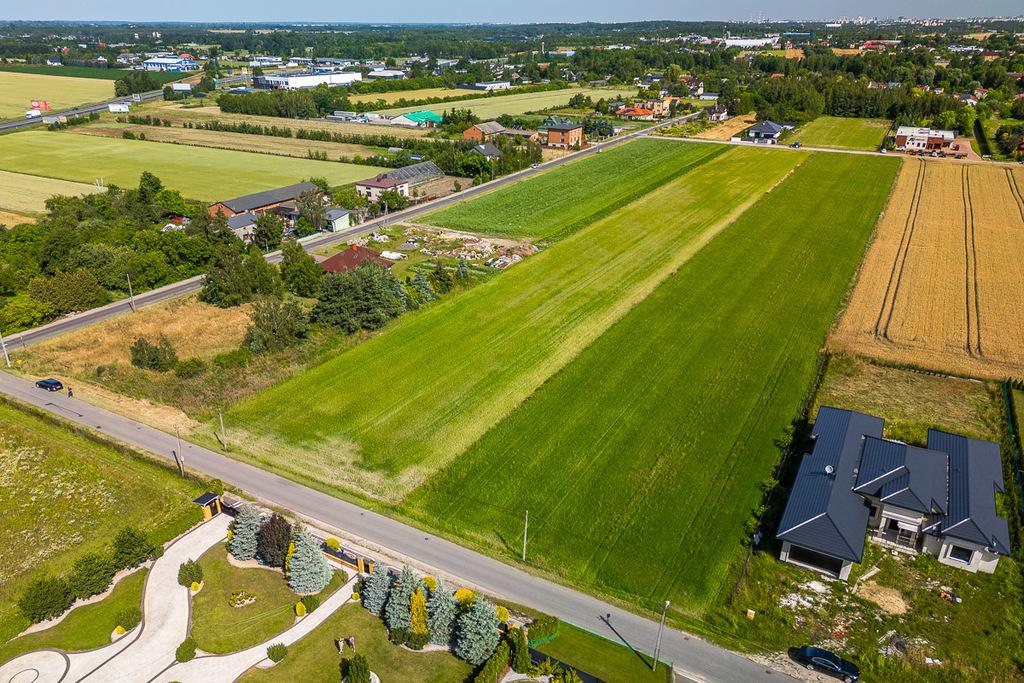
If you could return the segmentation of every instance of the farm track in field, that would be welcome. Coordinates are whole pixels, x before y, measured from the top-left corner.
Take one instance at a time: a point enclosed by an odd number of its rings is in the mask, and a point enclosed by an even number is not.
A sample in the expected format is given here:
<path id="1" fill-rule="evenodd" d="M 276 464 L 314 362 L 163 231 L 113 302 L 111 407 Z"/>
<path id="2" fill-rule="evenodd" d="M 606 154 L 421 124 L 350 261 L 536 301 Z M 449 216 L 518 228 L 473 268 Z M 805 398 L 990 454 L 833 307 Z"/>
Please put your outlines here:
<path id="1" fill-rule="evenodd" d="M 1008 167 L 1003 169 L 1011 192 L 1016 202 L 1022 221 L 1024 223 L 1024 194 L 1022 194 L 1020 187 L 1017 183 L 1016 178 Z"/>
<path id="2" fill-rule="evenodd" d="M 875 337 L 881 336 L 888 339 L 888 331 L 892 320 L 893 312 L 907 258 L 920 204 L 924 184 L 925 164 L 919 164 L 914 189 L 897 252 L 891 268 L 888 281 L 874 329 Z M 885 323 L 882 327 L 882 317 L 885 317 Z"/>
<path id="3" fill-rule="evenodd" d="M 969 166 L 965 164 L 962 168 L 962 177 L 964 217 L 965 298 L 965 312 L 967 324 L 965 349 L 968 355 L 982 355 L 981 344 L 981 326 L 978 287 L 977 260 L 977 252 L 975 232 L 975 217 L 970 182 Z M 972 346 L 972 319 L 974 333 Z"/>

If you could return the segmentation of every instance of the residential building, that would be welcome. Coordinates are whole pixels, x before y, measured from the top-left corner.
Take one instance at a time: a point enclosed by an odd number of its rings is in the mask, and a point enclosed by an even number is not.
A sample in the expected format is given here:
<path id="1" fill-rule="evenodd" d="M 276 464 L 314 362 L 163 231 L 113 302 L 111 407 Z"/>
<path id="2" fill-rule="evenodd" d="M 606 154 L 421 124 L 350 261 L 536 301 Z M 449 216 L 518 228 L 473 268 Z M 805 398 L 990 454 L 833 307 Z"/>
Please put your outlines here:
<path id="1" fill-rule="evenodd" d="M 332 232 L 338 232 L 346 229 L 351 226 L 350 213 L 348 210 L 334 207 L 330 207 L 327 212 L 328 225 L 327 229 Z"/>
<path id="2" fill-rule="evenodd" d="M 548 126 L 546 143 L 549 147 L 566 148 L 572 148 L 584 145 L 584 137 L 582 124 L 576 123 L 561 123 Z"/>
<path id="3" fill-rule="evenodd" d="M 320 187 L 310 181 L 252 194 L 211 204 L 208 209 L 210 215 L 215 216 L 219 213 L 228 218 L 249 212 L 258 214 L 266 212 L 286 204 L 292 203 L 302 194 L 309 191 L 320 191 Z"/>
<path id="4" fill-rule="evenodd" d="M 691 97 L 698 97 L 704 93 L 704 82 L 698 78 L 684 76 L 681 80 L 684 85 L 686 85 L 690 93 Z"/>
<path id="5" fill-rule="evenodd" d="M 655 117 L 655 112 L 651 109 L 636 107 L 622 107 L 616 111 L 616 115 L 620 118 L 632 120 L 638 120 L 653 121 Z"/>
<path id="6" fill-rule="evenodd" d="M 720 98 L 720 94 L 715 92 L 704 92 L 699 95 L 699 100 L 704 101 L 716 101 Z"/>
<path id="7" fill-rule="evenodd" d="M 410 112 L 396 117 L 391 120 L 392 124 L 413 127 L 433 128 L 443 123 L 443 116 L 429 110 L 420 110 L 422 111 Z"/>
<path id="8" fill-rule="evenodd" d="M 755 143 L 764 144 L 776 144 L 784 128 L 783 126 L 775 122 L 769 120 L 765 120 L 757 123 L 748 130 L 748 135 Z"/>
<path id="9" fill-rule="evenodd" d="M 252 244 L 252 236 L 255 230 L 256 223 L 258 216 L 250 212 L 239 214 L 227 217 L 227 226 L 234 234 L 246 244 Z"/>
<path id="10" fill-rule="evenodd" d="M 950 130 L 941 130 L 924 127 L 898 126 L 895 137 L 895 145 L 897 150 L 940 150 L 949 146 L 955 138 L 955 132 Z"/>
<path id="11" fill-rule="evenodd" d="M 377 175 L 375 179 L 389 179 L 396 180 L 407 183 L 411 188 L 443 177 L 444 173 L 434 162 L 428 160 L 394 169 Z"/>
<path id="12" fill-rule="evenodd" d="M 311 88 L 321 85 L 336 86 L 348 85 L 362 80 L 361 74 L 357 72 L 330 72 L 326 73 L 298 72 L 296 73 L 277 73 L 254 77 L 253 83 L 256 88 L 263 89 L 282 89 L 289 90 Z"/>
<path id="13" fill-rule="evenodd" d="M 472 125 L 463 132 L 464 139 L 477 141 L 479 143 L 490 141 L 492 137 L 505 131 L 505 127 L 501 124 L 495 121 L 488 121 Z"/>
<path id="14" fill-rule="evenodd" d="M 396 80 L 403 79 L 407 76 L 403 71 L 383 69 L 375 69 L 367 73 L 366 78 L 371 79 L 394 79 Z"/>
<path id="15" fill-rule="evenodd" d="M 728 119 L 729 117 L 727 107 L 724 105 L 716 105 L 709 107 L 704 110 L 706 118 L 710 121 L 720 122 Z"/>
<path id="16" fill-rule="evenodd" d="M 480 90 L 489 91 L 505 90 L 511 88 L 511 82 L 507 81 L 487 81 L 483 82 L 479 82 L 475 83 L 474 88 Z"/>
<path id="17" fill-rule="evenodd" d="M 410 186 L 409 182 L 391 178 L 384 178 L 377 177 L 357 182 L 355 185 L 356 192 L 367 199 L 371 202 L 377 202 L 383 193 L 390 190 L 397 192 L 404 197 L 408 197 L 410 194 L 409 190 Z"/>
<path id="18" fill-rule="evenodd" d="M 368 262 L 376 263 L 389 269 L 393 265 L 392 261 L 382 258 L 379 252 L 357 245 L 351 245 L 346 249 L 324 260 L 320 264 L 324 271 L 330 273 L 342 273 L 351 271 Z"/>
<path id="19" fill-rule="evenodd" d="M 502 157 L 502 151 L 493 144 L 489 142 L 485 142 L 477 145 L 472 148 L 472 152 L 479 154 L 489 161 Z"/>
<path id="20" fill-rule="evenodd" d="M 884 423 L 881 418 L 845 409 L 824 406 L 819 409 L 812 432 L 813 451 L 803 457 L 776 536 L 783 543 L 779 558 L 846 581 L 854 563 L 862 562 L 865 538 L 898 552 L 932 554 L 939 562 L 973 572 L 994 573 L 1000 555 L 1010 555 L 1008 523 L 996 511 L 995 494 L 1004 490 L 999 445 L 933 429 L 929 430 L 925 449 L 881 437 Z"/>

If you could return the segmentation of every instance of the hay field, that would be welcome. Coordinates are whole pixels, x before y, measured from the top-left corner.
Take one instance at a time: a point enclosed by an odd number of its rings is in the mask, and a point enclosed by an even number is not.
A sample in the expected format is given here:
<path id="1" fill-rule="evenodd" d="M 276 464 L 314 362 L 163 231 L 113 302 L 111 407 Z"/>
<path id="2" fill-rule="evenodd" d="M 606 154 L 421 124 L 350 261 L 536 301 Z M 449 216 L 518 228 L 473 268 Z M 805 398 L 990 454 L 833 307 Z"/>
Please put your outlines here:
<path id="1" fill-rule="evenodd" d="M 101 191 L 98 187 L 92 184 L 73 182 L 39 176 L 0 170 L 0 207 L 14 212 L 27 213 L 39 212 L 45 209 L 44 200 L 55 195 L 76 195 L 89 194 Z M 15 138 L 15 136 L 7 136 L 7 138 Z"/>
<path id="2" fill-rule="evenodd" d="M 333 185 L 351 183 L 374 175 L 382 170 L 376 167 L 301 159 L 291 159 L 231 150 L 190 147 L 144 141 L 103 138 L 33 130 L 0 137 L 0 169 L 92 183 L 97 178 L 126 187 L 136 185 L 142 171 L 151 171 L 161 178 L 165 186 L 178 190 L 187 198 L 208 201 L 214 201 L 296 183 L 306 178 L 317 176 L 324 177 Z"/>
<path id="3" fill-rule="evenodd" d="M 791 138 L 798 139 L 805 147 L 815 147 L 875 151 L 879 149 L 892 122 L 886 119 L 872 119 L 824 116 L 820 116 L 797 129 L 791 134 Z"/>
<path id="4" fill-rule="evenodd" d="M 36 223 L 35 219 L 29 216 L 0 209 L 0 225 L 8 228 L 25 223 Z"/>
<path id="5" fill-rule="evenodd" d="M 1024 171 L 1007 167 L 907 159 L 884 217 L 864 263 L 851 302 L 829 344 L 835 349 L 936 370 L 981 377 L 1024 376 L 1024 299 L 1021 295 L 1024 271 Z"/>
<path id="6" fill-rule="evenodd" d="M 428 129 L 397 126 L 382 126 L 356 123 L 331 121 L 326 119 L 293 119 L 221 112 L 217 106 L 185 108 L 175 102 L 162 102 L 155 105 L 147 105 L 136 113 L 148 114 L 172 121 L 174 125 L 179 126 L 186 121 L 196 122 L 217 120 L 223 122 L 237 123 L 242 122 L 267 126 L 287 127 L 293 130 L 327 130 L 343 134 L 366 135 L 377 135 L 384 134 L 397 137 L 423 137 L 428 133 Z"/>
<path id="7" fill-rule="evenodd" d="M 581 94 L 590 96 L 595 101 L 600 98 L 611 99 L 635 95 L 637 88 L 591 88 L 586 87 L 540 92 L 475 98 L 454 102 L 383 110 L 382 113 L 394 116 L 412 111 L 428 110 L 441 114 L 454 108 L 469 109 L 482 119 L 491 119 L 503 114 L 517 115 L 554 107 L 565 106 L 574 95 Z"/>
<path id="8" fill-rule="evenodd" d="M 425 88 L 414 90 L 349 95 L 349 100 L 356 103 L 384 101 L 389 104 L 401 99 L 414 100 L 438 97 L 451 97 L 467 95 L 475 91 L 462 88 Z"/>
<path id="9" fill-rule="evenodd" d="M 21 118 L 30 107 L 30 101 L 34 99 L 49 100 L 54 111 L 82 104 L 102 101 L 114 97 L 113 83 L 107 80 L 0 71 L 0 119 Z"/>
<path id="10" fill-rule="evenodd" d="M 488 281 L 417 312 L 407 313 L 378 335 L 233 407 L 224 417 L 237 428 L 238 456 L 334 492 L 353 492 L 394 501 L 466 449 L 592 342 L 807 156 L 737 147 L 677 178 Z M 680 155 L 701 153 L 702 145 L 665 141 Z"/>
<path id="11" fill-rule="evenodd" d="M 898 160 L 815 153 L 699 251 L 646 298 L 448 467 L 411 495 L 406 504 L 422 519 L 507 557 L 515 557 L 515 541 L 524 508 L 530 513 L 530 561 L 570 582 L 596 588 L 654 611 L 668 597 L 677 614 L 700 616 L 729 583 L 729 568 L 740 547 L 744 521 L 761 497 L 757 484 L 769 475 L 779 455 L 773 443 L 797 413 L 815 374 L 817 353 L 846 292 L 898 168 Z M 694 172 L 702 175 L 726 160 L 727 154 Z"/>
<path id="12" fill-rule="evenodd" d="M 715 127 L 707 129 L 696 134 L 693 138 L 700 139 L 726 141 L 737 135 L 749 127 L 756 123 L 756 113 L 750 113 L 744 115 L 736 116 L 728 119 Z"/>
<path id="13" fill-rule="evenodd" d="M 82 125 L 69 130 L 76 134 L 119 139 L 124 131 L 128 130 L 137 136 L 142 133 L 148 141 L 163 142 L 231 150 L 307 158 L 310 150 L 326 152 L 330 160 L 358 155 L 366 157 L 379 153 L 381 149 L 360 145 L 248 134 L 185 128 L 122 124 Z"/>

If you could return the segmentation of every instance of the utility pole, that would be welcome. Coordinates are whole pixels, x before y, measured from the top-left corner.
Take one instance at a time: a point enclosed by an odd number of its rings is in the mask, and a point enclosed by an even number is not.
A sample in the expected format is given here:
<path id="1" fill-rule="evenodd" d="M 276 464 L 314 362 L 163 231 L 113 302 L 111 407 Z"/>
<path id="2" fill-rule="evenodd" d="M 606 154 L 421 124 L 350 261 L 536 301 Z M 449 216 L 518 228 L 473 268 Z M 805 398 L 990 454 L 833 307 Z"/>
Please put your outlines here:
<path id="1" fill-rule="evenodd" d="M 525 562 L 526 560 L 527 536 L 528 532 L 528 510 L 526 510 L 524 522 L 523 540 L 522 555 L 522 561 Z"/>
<path id="2" fill-rule="evenodd" d="M 6 345 L 3 338 L 2 333 L 0 333 L 0 349 L 2 349 L 6 365 L 8 368 L 12 367 Z"/>
<path id="3" fill-rule="evenodd" d="M 670 605 L 670 601 L 666 600 L 664 604 L 662 617 L 661 618 L 657 641 L 652 664 L 652 671 L 656 670 L 657 665 L 660 654 L 660 649 L 667 611 Z"/>
<path id="4" fill-rule="evenodd" d="M 177 462 L 181 476 L 185 477 L 184 466 L 184 459 L 180 437 L 180 431 L 178 426 L 176 424 L 175 429 L 177 444 L 177 451 L 175 451 L 175 458 Z"/>
<path id="5" fill-rule="evenodd" d="M 136 307 L 133 294 L 132 286 L 129 273 L 126 273 L 127 282 L 129 290 L 129 299 L 131 310 L 136 313 Z"/>
<path id="6" fill-rule="evenodd" d="M 219 411 L 219 416 L 221 432 L 221 440 L 223 449 L 226 451 L 228 450 L 228 445 L 224 423 L 222 411 Z"/>

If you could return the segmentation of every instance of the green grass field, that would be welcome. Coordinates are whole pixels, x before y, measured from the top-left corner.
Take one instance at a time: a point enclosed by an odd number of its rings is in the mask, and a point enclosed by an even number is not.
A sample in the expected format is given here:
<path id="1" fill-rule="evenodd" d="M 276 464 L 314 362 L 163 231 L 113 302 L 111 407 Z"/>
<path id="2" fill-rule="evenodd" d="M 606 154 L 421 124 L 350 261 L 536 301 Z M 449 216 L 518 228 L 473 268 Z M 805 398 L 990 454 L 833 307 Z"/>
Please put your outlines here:
<path id="1" fill-rule="evenodd" d="M 31 108 L 31 100 L 48 100 L 54 111 L 81 104 L 102 101 L 114 97 L 114 85 L 109 81 L 74 77 L 0 71 L 0 119 L 23 118 L 26 111 Z"/>
<path id="2" fill-rule="evenodd" d="M 557 168 L 469 202 L 464 202 L 424 217 L 421 222 L 459 230 L 506 236 L 529 236 L 541 240 L 550 240 L 566 236 L 683 172 L 723 151 L 723 147 L 711 145 L 682 147 L 651 140 L 638 140 Z"/>
<path id="3" fill-rule="evenodd" d="M 670 666 L 661 661 L 655 672 L 650 668 L 653 657 L 647 654 L 641 654 L 618 642 L 614 642 L 562 621 L 559 627 L 559 636 L 553 640 L 536 648 L 542 653 L 610 683 L 669 683 L 674 680 Z"/>
<path id="4" fill-rule="evenodd" d="M 892 121 L 884 119 L 870 119 L 826 116 L 820 116 L 789 134 L 789 139 L 798 140 L 806 147 L 817 147 L 877 151 L 882 143 Z"/>
<path id="5" fill-rule="evenodd" d="M 719 230 L 807 156 L 747 148 L 733 149 L 517 265 L 500 276 L 418 312 L 407 313 L 383 333 L 234 407 L 225 416 L 242 450 L 260 464 L 337 493 L 352 489 L 394 501 L 462 452 L 552 376 L 706 243 Z M 682 155 L 700 145 L 665 141 Z"/>
<path id="6" fill-rule="evenodd" d="M 795 416 L 815 373 L 818 350 L 849 285 L 899 165 L 897 160 L 817 153 L 694 256 L 656 290 L 467 451 L 405 502 L 421 520 L 512 558 L 526 508 L 530 514 L 530 562 L 576 584 L 593 587 L 653 609 L 669 598 L 678 615 L 701 615 L 719 592 L 742 539 L 743 525 L 760 496 L 757 484 L 769 476 L 779 454 L 773 443 Z"/>
<path id="7" fill-rule="evenodd" d="M 42 176 L 89 183 L 101 177 L 106 185 L 136 186 L 141 173 L 148 170 L 160 177 L 165 186 L 179 190 L 185 197 L 205 201 L 215 201 L 295 183 L 310 177 L 324 177 L 333 185 L 342 185 L 370 177 L 383 170 L 376 167 L 284 157 L 228 150 L 40 131 L 26 131 L 0 137 L 0 169 Z"/>
<path id="8" fill-rule="evenodd" d="M 112 81 L 124 78 L 131 71 L 123 69 L 116 69 L 70 66 L 51 67 L 43 65 L 15 64 L 0 65 L 0 72 L 7 72 L 62 77 L 71 77 L 79 79 L 92 79 Z M 149 72 L 150 76 L 161 83 L 165 83 L 182 79 L 189 74 L 166 72 Z"/>
<path id="9" fill-rule="evenodd" d="M 441 114 L 446 110 L 457 109 L 471 109 L 475 115 L 485 120 L 494 118 L 502 114 L 517 115 L 540 110 L 567 105 L 570 99 L 577 94 L 589 95 L 595 102 L 601 98 L 609 100 L 636 95 L 637 88 L 589 88 L 585 87 L 541 92 L 483 97 L 439 104 L 387 109 L 381 112 L 392 116 L 412 111 L 429 110 Z"/>
<path id="10" fill-rule="evenodd" d="M 95 185 L 4 171 L 0 171 L 0 208 L 25 213 L 39 212 L 45 210 L 45 200 L 54 195 L 78 195 L 95 193 L 101 191 Z"/>
<path id="11" fill-rule="evenodd" d="M 366 656 L 371 669 L 381 680 L 408 683 L 458 683 L 472 679 L 473 666 L 446 652 L 413 652 L 389 643 L 384 622 L 354 602 L 343 606 L 316 629 L 289 648 L 286 659 L 271 669 L 252 668 L 237 680 L 241 683 L 288 681 L 300 681 L 304 683 L 336 683 L 340 680 L 339 671 L 341 660 L 335 641 L 340 635 L 356 637 L 357 651 Z"/>
<path id="12" fill-rule="evenodd" d="M 4 510 L 0 535 L 0 644 L 28 626 L 14 604 L 24 587 L 39 575 L 65 573 L 80 555 L 107 549 L 112 536 L 125 525 L 135 525 L 165 540 L 185 529 L 198 515 L 192 499 L 206 488 L 191 480 L 182 480 L 169 468 L 132 455 L 71 430 L 60 424 L 0 401 L 0 458 L 4 473 L 0 483 L 0 509 Z"/>
<path id="13" fill-rule="evenodd" d="M 143 590 L 148 569 L 141 569 L 118 582 L 109 596 L 98 602 L 75 608 L 59 623 L 47 629 L 26 635 L 0 645 L 0 664 L 21 655 L 41 649 L 57 649 L 70 652 L 89 650 L 109 644 L 111 634 L 119 624 L 119 618 L 123 611 L 133 606 L 141 608 Z"/>
<path id="14" fill-rule="evenodd" d="M 299 597 L 289 588 L 283 572 L 265 568 L 240 568 L 228 563 L 225 547 L 217 544 L 199 559 L 203 572 L 203 588 L 192 597 L 192 636 L 201 650 L 216 654 L 236 652 L 265 642 L 293 625 L 295 620 L 294 606 Z M 244 590 L 257 597 L 255 602 L 242 607 L 232 607 L 228 601 L 233 592 Z M 346 577 L 344 572 L 336 571 L 327 587 L 320 594 L 320 599 L 325 599 L 344 584 Z"/>

